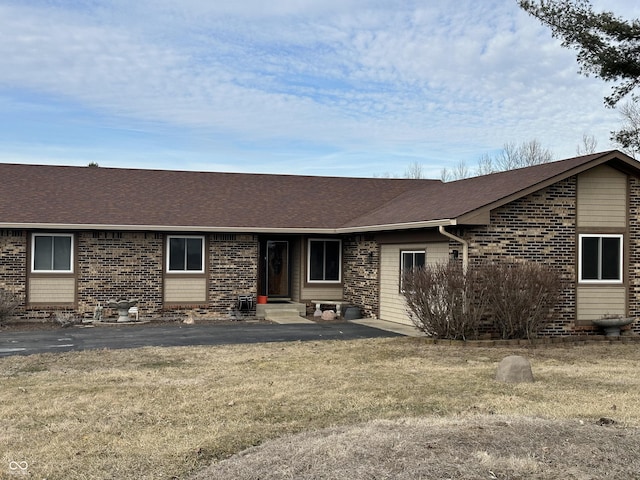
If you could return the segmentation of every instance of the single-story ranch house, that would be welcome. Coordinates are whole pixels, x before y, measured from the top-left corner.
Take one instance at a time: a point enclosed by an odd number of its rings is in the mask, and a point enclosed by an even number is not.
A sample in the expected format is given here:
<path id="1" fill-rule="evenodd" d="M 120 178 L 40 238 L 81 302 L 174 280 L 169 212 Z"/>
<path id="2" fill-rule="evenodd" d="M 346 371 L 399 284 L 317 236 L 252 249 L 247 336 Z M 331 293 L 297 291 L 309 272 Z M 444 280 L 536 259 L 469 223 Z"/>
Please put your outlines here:
<path id="1" fill-rule="evenodd" d="M 607 314 L 640 317 L 640 163 L 618 151 L 609 151 L 515 170 L 446 183 L 436 180 L 326 177 L 0 164 L 0 286 L 19 295 L 24 300 L 18 313 L 26 319 L 44 319 L 57 310 L 70 310 L 89 316 L 96 306 L 117 298 L 138 298 L 141 315 L 150 316 L 193 310 L 209 316 L 226 317 L 240 295 L 267 295 L 269 300 L 292 301 L 311 309 L 315 300 L 343 301 L 360 308 L 364 315 L 395 322 L 409 322 L 398 283 L 403 270 L 409 266 L 455 259 L 467 263 L 499 258 L 524 259 L 551 265 L 561 270 L 567 285 L 545 335 L 558 335 L 597 332 L 591 321 Z M 640 332 L 638 321 L 632 327 Z"/>

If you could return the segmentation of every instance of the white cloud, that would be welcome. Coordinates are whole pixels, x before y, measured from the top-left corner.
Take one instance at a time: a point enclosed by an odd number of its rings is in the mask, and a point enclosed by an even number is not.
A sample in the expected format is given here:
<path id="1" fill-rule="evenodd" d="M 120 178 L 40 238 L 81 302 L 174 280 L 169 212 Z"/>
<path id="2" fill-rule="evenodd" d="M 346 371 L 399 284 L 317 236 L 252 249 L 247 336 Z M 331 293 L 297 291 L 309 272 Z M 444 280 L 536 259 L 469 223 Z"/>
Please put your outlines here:
<path id="1" fill-rule="evenodd" d="M 518 9 L 516 2 L 462 0 L 458 2 L 307 0 L 213 2 L 192 0 L 122 1 L 77 4 L 53 0 L 9 3 L 0 6 L 0 94 L 15 98 L 11 111 L 16 112 L 19 103 L 66 102 L 92 114 L 99 126 L 142 123 L 160 133 L 187 132 L 194 138 L 215 138 L 217 147 L 238 154 L 240 150 L 224 142 L 245 142 L 283 149 L 271 157 L 276 164 L 292 152 L 304 158 L 303 148 L 286 148 L 286 143 L 321 146 L 320 151 L 309 150 L 308 157 L 329 164 L 342 155 L 343 163 L 386 155 L 401 162 L 411 158 L 450 158 L 453 165 L 464 155 L 476 157 L 507 142 L 536 138 L 562 156 L 571 156 L 584 133 L 596 134 L 601 149 L 608 148 L 608 131 L 617 125 L 616 113 L 603 107 L 602 98 L 611 86 L 578 75 L 573 52 L 563 49 L 537 21 Z M 619 0 L 613 3 L 625 11 L 638 9 L 632 2 Z"/>

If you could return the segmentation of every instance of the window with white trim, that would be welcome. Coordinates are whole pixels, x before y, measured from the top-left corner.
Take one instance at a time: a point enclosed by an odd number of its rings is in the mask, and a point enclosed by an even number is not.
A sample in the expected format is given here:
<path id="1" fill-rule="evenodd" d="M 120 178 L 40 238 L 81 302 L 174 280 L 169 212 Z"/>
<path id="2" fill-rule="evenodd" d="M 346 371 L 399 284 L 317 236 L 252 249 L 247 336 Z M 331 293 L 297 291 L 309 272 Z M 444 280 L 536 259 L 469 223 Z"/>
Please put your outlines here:
<path id="1" fill-rule="evenodd" d="M 69 234 L 38 234 L 32 234 L 32 272 L 43 273 L 73 273 L 73 235 Z"/>
<path id="2" fill-rule="evenodd" d="M 623 267 L 623 235 L 605 235 L 581 234 L 579 237 L 579 281 L 583 283 L 621 283 L 623 279 L 622 277 Z"/>
<path id="3" fill-rule="evenodd" d="M 341 255 L 342 247 L 341 240 L 337 239 L 309 239 L 307 251 L 307 278 L 308 282 L 325 283 L 339 283 L 341 280 Z"/>
<path id="4" fill-rule="evenodd" d="M 204 237 L 194 236 L 169 236 L 167 240 L 167 271 L 171 273 L 204 273 Z"/>
<path id="5" fill-rule="evenodd" d="M 402 285 L 404 276 L 411 272 L 413 270 L 419 268 L 424 268 L 426 261 L 426 250 L 400 250 L 400 288 L 402 292 Z"/>

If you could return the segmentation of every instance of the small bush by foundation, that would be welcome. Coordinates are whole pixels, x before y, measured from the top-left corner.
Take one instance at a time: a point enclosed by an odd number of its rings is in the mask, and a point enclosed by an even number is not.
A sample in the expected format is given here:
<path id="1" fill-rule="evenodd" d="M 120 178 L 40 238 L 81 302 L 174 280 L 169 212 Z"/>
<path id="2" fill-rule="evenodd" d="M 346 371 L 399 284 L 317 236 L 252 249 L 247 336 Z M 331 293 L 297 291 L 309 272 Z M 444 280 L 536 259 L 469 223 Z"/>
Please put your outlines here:
<path id="1" fill-rule="evenodd" d="M 0 288 L 0 324 L 3 323 L 14 314 L 15 311 L 20 304 L 20 300 L 18 296 L 11 292 L 7 290 Z"/>

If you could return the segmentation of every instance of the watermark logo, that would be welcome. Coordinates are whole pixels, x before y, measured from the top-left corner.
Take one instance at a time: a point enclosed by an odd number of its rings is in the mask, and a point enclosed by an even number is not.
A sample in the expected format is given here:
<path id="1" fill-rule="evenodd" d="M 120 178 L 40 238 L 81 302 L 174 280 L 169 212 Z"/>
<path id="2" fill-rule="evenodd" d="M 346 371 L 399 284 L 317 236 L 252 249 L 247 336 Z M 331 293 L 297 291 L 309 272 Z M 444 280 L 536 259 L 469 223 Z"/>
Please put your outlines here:
<path id="1" fill-rule="evenodd" d="M 25 461 L 10 461 L 9 464 L 9 469 L 10 473 L 15 474 L 28 474 L 28 463 Z"/>

